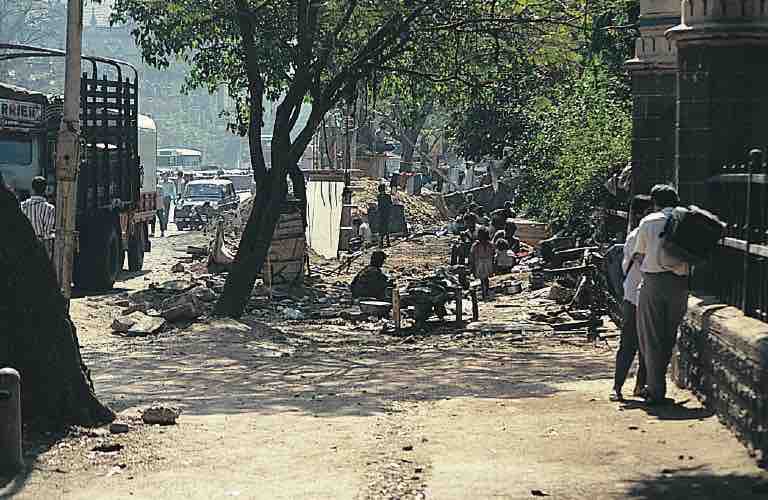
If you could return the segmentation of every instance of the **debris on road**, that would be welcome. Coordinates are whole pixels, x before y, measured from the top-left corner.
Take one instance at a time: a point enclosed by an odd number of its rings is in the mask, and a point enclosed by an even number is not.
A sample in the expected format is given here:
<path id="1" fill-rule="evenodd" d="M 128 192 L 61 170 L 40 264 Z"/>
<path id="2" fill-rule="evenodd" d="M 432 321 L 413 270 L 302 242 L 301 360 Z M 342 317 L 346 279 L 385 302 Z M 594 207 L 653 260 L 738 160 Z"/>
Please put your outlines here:
<path id="1" fill-rule="evenodd" d="M 91 451 L 105 453 L 111 453 L 119 451 L 123 449 L 124 445 L 117 443 L 106 442 L 96 446 L 91 449 Z"/>
<path id="2" fill-rule="evenodd" d="M 180 409 L 174 407 L 162 405 L 154 405 L 142 411 L 142 420 L 146 423 L 152 425 L 172 425 L 176 424 L 176 421 L 180 415 L 181 411 Z"/>
<path id="3" fill-rule="evenodd" d="M 128 433 L 130 429 L 128 424 L 124 423 L 114 422 L 109 425 L 109 432 L 112 434 L 121 434 Z"/>
<path id="4" fill-rule="evenodd" d="M 158 332 L 165 324 L 165 320 L 161 318 L 150 316 L 140 311 L 135 311 L 128 314 L 114 318 L 112 325 L 113 332 L 139 336 L 142 335 L 150 335 Z"/>

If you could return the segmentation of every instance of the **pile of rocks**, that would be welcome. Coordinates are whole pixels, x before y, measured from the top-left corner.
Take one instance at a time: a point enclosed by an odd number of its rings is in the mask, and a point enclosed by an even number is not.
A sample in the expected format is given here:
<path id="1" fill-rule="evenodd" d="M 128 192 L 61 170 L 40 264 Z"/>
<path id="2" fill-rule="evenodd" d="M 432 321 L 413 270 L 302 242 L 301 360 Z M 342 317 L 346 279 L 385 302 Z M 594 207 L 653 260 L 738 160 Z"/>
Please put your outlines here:
<path id="1" fill-rule="evenodd" d="M 149 335 L 159 333 L 166 325 L 189 323 L 203 317 L 209 316 L 223 286 L 223 278 L 212 275 L 202 275 L 196 280 L 181 279 L 168 281 L 161 284 L 152 283 L 148 289 L 129 294 L 127 298 L 118 300 L 114 303 L 124 308 L 113 320 L 112 327 L 113 332 L 131 336 Z"/>
<path id="2" fill-rule="evenodd" d="M 437 195 L 411 195 L 403 191 L 393 192 L 393 201 L 404 206 L 406 219 L 414 228 L 420 228 L 431 227 L 444 224 L 447 220 L 441 213 L 437 207 Z M 379 181 L 372 179 L 362 178 L 355 181 L 354 188 L 353 201 L 362 215 L 367 213 L 368 204 L 376 204 Z"/>

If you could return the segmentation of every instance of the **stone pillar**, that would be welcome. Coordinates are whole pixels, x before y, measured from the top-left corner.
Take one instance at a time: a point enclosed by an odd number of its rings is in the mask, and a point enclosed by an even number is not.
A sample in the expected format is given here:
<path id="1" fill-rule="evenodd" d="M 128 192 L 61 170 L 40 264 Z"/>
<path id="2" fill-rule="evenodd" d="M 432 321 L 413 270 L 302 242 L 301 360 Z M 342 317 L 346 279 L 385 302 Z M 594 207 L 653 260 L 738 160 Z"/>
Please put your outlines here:
<path id="1" fill-rule="evenodd" d="M 633 112 L 632 161 L 633 166 L 632 193 L 648 193 L 655 183 L 675 183 L 675 136 L 676 52 L 675 45 L 665 37 L 665 31 L 679 22 L 679 0 L 641 0 L 639 21 L 640 37 L 636 40 L 635 57 L 625 63 L 632 78 Z"/>
<path id="2" fill-rule="evenodd" d="M 749 148 L 764 147 L 768 141 L 768 86 L 765 82 L 768 75 L 768 3 L 764 0 L 683 0 L 681 23 L 668 31 L 666 36 L 678 47 L 677 155 L 676 163 L 681 197 L 685 202 L 709 205 L 708 194 L 705 182 L 707 178 L 718 173 L 722 165 L 745 162 Z"/>

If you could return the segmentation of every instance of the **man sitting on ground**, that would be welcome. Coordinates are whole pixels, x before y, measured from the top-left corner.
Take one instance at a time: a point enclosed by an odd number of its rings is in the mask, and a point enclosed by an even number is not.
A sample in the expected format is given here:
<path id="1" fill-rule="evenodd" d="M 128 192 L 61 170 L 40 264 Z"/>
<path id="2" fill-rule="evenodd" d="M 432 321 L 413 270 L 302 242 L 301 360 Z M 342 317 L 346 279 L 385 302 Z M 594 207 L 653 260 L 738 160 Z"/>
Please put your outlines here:
<path id="1" fill-rule="evenodd" d="M 371 256 L 370 264 L 363 269 L 356 275 L 351 284 L 351 290 L 353 298 L 374 298 L 383 300 L 387 298 L 386 290 L 390 285 L 390 279 L 385 275 L 381 269 L 386 259 L 386 255 L 383 251 L 377 250 Z"/>

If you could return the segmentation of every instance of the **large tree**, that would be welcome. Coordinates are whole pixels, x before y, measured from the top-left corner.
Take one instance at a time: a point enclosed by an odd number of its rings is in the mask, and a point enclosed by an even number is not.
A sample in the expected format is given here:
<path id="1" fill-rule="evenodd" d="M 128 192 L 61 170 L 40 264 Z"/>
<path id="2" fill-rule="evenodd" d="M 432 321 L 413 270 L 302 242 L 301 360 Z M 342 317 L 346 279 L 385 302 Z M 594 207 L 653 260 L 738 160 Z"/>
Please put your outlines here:
<path id="1" fill-rule="evenodd" d="M 47 427 L 65 424 L 94 425 L 114 419 L 113 412 L 98 401 L 90 383 L 88 371 L 81 358 L 75 327 L 69 317 L 65 301 L 59 290 L 55 271 L 46 251 L 36 237 L 28 219 L 22 213 L 17 199 L 0 180 L 0 232 L 3 236 L 3 242 L 0 246 L 0 349 L 0 367 L 10 366 L 20 371 L 22 382 L 22 411 L 25 422 L 43 425 Z"/>
<path id="2" fill-rule="evenodd" d="M 289 176 L 297 194 L 302 194 L 303 176 L 296 165 L 327 112 L 345 99 L 354 100 L 361 82 L 375 81 L 377 75 L 398 71 L 401 60 L 414 60 L 413 52 L 425 46 L 438 51 L 446 36 L 462 35 L 457 42 L 468 43 L 482 35 L 498 37 L 501 31 L 560 22 L 560 17 L 567 17 L 553 3 L 543 15 L 544 7 L 526 0 L 253 0 L 116 0 L 117 21 L 133 21 L 136 27 L 133 32 L 144 57 L 149 63 L 162 67 L 177 58 L 184 58 L 192 67 L 188 84 L 215 89 L 224 84 L 237 105 L 233 129 L 249 137 L 251 160 L 258 191 L 254 207 L 245 229 L 234 264 L 216 309 L 220 313 L 237 317 L 242 313 L 266 256 L 287 190 Z M 271 133 L 271 167 L 267 170 L 261 140 L 263 129 L 263 99 L 264 95 L 279 100 Z M 311 112 L 306 124 L 298 130 L 294 129 L 304 102 L 310 102 Z"/>

